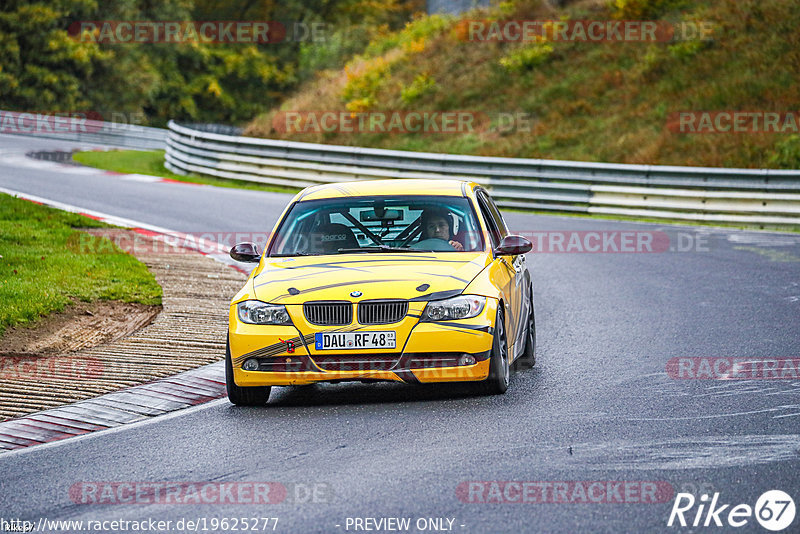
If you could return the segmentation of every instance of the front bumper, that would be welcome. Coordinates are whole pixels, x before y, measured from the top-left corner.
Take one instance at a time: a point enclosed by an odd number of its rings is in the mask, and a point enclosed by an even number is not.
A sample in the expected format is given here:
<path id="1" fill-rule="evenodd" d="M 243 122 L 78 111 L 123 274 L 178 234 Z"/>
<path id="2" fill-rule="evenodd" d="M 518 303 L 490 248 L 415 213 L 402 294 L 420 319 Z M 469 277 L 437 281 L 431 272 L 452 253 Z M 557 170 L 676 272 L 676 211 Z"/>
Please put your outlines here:
<path id="1" fill-rule="evenodd" d="M 308 324 L 302 314 L 302 306 L 287 306 L 293 323 L 289 326 L 272 326 L 244 324 L 237 319 L 235 305 L 231 306 L 229 335 L 234 381 L 239 387 L 300 385 L 318 382 L 353 381 L 393 381 L 416 383 L 478 381 L 487 379 L 497 305 L 497 300 L 487 298 L 487 303 L 480 315 L 470 319 L 445 322 L 418 322 L 425 303 L 411 303 L 407 317 L 397 324 L 364 326 L 355 322 L 347 327 L 327 328 Z M 319 332 L 343 330 L 363 332 L 393 330 L 397 333 L 397 348 L 355 352 L 351 350 L 317 350 L 314 346 L 314 334 Z M 242 364 L 253 357 L 259 362 L 259 370 L 248 371 L 242 370 Z M 474 364 L 459 365 L 459 359 L 468 354 L 476 360 Z"/>

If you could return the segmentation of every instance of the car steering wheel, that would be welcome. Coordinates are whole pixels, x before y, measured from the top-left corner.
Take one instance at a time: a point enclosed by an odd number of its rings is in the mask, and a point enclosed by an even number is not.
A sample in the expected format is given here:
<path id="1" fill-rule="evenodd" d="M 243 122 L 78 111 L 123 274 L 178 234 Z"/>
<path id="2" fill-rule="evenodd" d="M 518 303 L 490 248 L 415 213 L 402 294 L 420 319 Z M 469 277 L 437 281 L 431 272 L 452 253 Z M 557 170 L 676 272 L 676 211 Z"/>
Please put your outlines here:
<path id="1" fill-rule="evenodd" d="M 438 238 L 429 238 L 410 245 L 410 248 L 417 249 L 439 251 L 453 251 L 457 250 L 446 240 Z"/>

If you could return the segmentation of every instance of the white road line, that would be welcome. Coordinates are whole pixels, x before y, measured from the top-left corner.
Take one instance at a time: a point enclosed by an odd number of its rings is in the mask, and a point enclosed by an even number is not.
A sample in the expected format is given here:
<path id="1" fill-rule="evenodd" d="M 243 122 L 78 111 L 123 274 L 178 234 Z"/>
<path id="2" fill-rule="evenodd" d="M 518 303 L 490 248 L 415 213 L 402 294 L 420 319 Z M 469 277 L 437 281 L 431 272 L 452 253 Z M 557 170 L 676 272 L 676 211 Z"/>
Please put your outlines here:
<path id="1" fill-rule="evenodd" d="M 159 182 L 163 181 L 163 178 L 155 176 L 150 175 L 134 174 L 118 174 L 119 179 L 126 181 L 131 181 L 152 183 Z"/>

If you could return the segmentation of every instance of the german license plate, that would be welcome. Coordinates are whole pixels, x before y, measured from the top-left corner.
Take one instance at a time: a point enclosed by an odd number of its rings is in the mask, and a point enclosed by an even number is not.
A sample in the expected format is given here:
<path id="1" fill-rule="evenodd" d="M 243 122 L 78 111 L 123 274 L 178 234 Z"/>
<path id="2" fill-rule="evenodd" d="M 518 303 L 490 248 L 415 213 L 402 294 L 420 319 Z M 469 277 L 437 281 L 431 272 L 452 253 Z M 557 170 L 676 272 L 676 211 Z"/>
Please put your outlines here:
<path id="1" fill-rule="evenodd" d="M 392 349 L 396 348 L 396 332 L 392 331 L 368 331 L 370 332 L 322 333 L 315 333 L 315 346 L 316 350 L 369 349 Z"/>

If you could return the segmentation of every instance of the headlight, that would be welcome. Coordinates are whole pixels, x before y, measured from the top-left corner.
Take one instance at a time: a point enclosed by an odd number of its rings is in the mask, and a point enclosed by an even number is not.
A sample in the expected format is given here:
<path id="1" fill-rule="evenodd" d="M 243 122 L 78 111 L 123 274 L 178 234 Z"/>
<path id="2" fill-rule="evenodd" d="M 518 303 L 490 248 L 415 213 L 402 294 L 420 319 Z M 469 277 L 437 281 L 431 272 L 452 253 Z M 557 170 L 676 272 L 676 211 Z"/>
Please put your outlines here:
<path id="1" fill-rule="evenodd" d="M 481 313 L 485 305 L 486 297 L 467 295 L 463 295 L 445 300 L 428 302 L 422 316 L 422 320 L 429 321 L 435 321 L 459 319 L 464 319 L 474 317 Z"/>
<path id="2" fill-rule="evenodd" d="M 271 325 L 286 325 L 291 324 L 290 317 L 284 305 L 273 305 L 254 300 L 245 300 L 237 304 L 237 310 L 239 319 L 243 322 L 248 324 Z"/>

